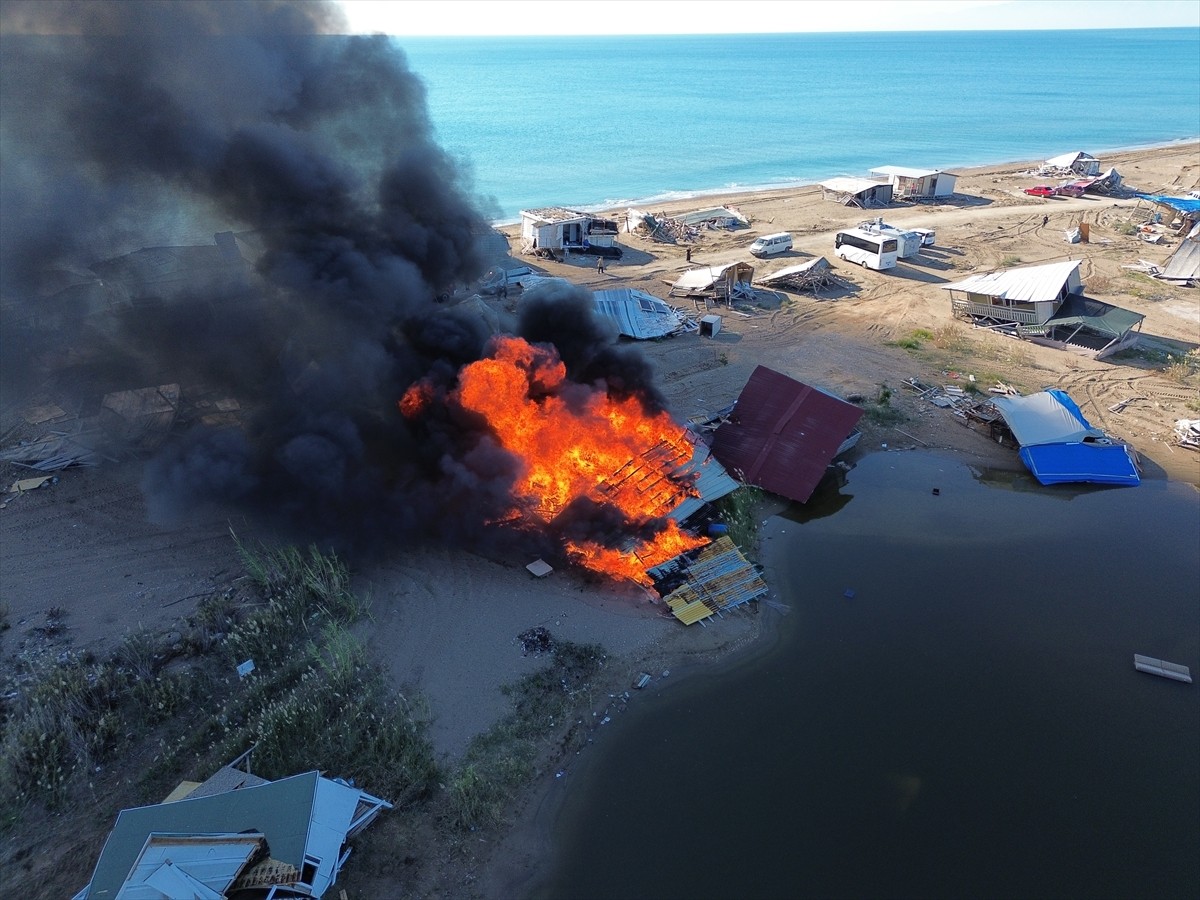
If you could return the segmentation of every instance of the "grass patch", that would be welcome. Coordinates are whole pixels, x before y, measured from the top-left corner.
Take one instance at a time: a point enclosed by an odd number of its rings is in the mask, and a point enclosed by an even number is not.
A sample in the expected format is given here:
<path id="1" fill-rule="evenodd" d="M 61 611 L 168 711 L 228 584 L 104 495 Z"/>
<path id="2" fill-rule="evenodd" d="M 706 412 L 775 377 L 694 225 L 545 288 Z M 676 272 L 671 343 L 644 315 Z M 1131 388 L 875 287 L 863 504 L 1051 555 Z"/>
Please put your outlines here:
<path id="1" fill-rule="evenodd" d="M 1022 262 L 1022 258 L 1015 255 L 1007 255 L 1001 259 L 999 263 L 999 267 L 1004 268 L 1014 266 Z"/>
<path id="2" fill-rule="evenodd" d="M 1180 351 L 1173 351 L 1160 347 L 1140 345 L 1125 349 L 1113 354 L 1112 359 L 1128 364 L 1148 367 L 1157 370 L 1164 378 L 1184 384 L 1192 380 L 1200 370 L 1200 350 Z"/>
<path id="3" fill-rule="evenodd" d="M 916 329 L 907 336 L 891 343 L 891 345 L 905 349 L 916 350 L 922 347 L 924 342 L 932 340 L 935 334 L 927 329 Z"/>
<path id="4" fill-rule="evenodd" d="M 438 779 L 424 708 L 393 693 L 385 673 L 367 662 L 365 649 L 347 627 L 367 614 L 368 603 L 351 592 L 349 572 L 340 560 L 315 548 L 249 549 L 236 540 L 237 550 L 258 589 L 257 603 L 239 606 L 226 595 L 205 600 L 191 619 L 182 647 L 197 655 L 185 665 L 173 664 L 174 651 L 143 630 L 130 634 L 108 659 L 97 661 L 69 656 L 4 687 L 0 719 L 0 819 L 12 827 L 32 804 L 59 810 L 82 791 L 99 766 L 116 757 L 133 758 L 159 751 L 140 779 L 143 796 L 162 795 L 157 786 L 184 776 L 203 778 L 253 744 L 257 773 L 272 779 L 318 768 L 336 775 L 352 775 L 378 794 L 400 802 L 426 795 Z M 256 671 L 243 681 L 233 674 L 233 664 L 253 658 Z"/>
<path id="5" fill-rule="evenodd" d="M 536 762 L 546 739 L 562 730 L 563 723 L 591 704 L 596 677 L 606 663 L 606 654 L 599 645 L 552 641 L 550 665 L 501 689 L 513 700 L 513 711 L 490 729 L 472 739 L 461 763 L 448 782 L 450 823 L 457 827 L 471 829 L 492 825 L 499 821 L 505 807 L 536 773 Z M 573 728 L 564 741 L 569 741 L 577 730 Z"/>
<path id="6" fill-rule="evenodd" d="M 760 488 L 745 485 L 717 501 L 716 506 L 721 520 L 727 525 L 730 538 L 746 554 L 752 554 L 757 544 L 758 526 L 757 511 L 766 493 Z"/>
<path id="7" fill-rule="evenodd" d="M 868 420 L 879 425 L 892 425 L 907 421 L 907 416 L 901 411 L 891 406 L 892 391 L 888 385 L 881 384 L 874 402 L 864 408 L 864 413 Z"/>

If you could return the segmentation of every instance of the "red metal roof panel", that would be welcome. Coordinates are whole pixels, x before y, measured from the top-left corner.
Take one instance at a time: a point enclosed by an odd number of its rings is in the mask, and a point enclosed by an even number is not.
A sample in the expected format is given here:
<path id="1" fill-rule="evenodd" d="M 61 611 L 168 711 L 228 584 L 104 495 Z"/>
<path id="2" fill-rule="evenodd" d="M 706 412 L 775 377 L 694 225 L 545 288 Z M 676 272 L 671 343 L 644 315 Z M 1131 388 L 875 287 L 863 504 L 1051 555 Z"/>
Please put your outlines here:
<path id="1" fill-rule="evenodd" d="M 758 366 L 741 392 L 728 421 L 715 431 L 712 453 L 731 473 L 747 482 L 799 502 L 807 501 L 820 481 L 828 465 L 863 413 L 853 405 L 764 366 Z"/>

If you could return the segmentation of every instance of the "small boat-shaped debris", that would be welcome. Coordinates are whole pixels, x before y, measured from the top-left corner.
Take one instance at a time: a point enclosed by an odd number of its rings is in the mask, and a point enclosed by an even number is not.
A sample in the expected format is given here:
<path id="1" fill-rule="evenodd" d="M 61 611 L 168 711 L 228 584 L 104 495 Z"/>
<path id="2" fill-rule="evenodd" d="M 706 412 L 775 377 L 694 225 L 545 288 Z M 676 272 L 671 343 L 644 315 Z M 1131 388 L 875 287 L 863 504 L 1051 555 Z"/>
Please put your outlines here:
<path id="1" fill-rule="evenodd" d="M 1135 668 L 1139 671 L 1191 684 L 1193 680 L 1190 674 L 1190 669 L 1185 666 L 1138 654 L 1134 654 L 1134 660 Z"/>

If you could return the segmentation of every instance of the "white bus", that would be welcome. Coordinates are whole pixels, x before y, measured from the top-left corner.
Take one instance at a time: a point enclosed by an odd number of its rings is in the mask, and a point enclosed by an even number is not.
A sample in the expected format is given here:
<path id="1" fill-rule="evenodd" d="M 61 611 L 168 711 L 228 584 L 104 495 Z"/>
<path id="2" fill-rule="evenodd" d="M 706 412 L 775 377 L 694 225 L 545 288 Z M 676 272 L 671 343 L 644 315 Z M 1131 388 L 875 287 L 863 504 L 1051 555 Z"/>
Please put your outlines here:
<path id="1" fill-rule="evenodd" d="M 840 258 L 876 270 L 884 270 L 894 268 L 897 264 L 899 245 L 896 237 L 883 234 L 873 233 L 857 228 L 837 232 L 835 236 L 835 253 Z"/>

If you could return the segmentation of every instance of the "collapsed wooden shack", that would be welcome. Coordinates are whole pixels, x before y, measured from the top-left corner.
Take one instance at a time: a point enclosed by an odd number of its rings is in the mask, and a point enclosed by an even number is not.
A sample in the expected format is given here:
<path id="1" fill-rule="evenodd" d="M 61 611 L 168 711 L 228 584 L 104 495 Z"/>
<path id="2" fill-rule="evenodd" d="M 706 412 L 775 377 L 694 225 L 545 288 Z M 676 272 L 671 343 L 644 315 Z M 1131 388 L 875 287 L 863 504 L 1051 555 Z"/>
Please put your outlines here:
<path id="1" fill-rule="evenodd" d="M 822 288 L 838 288 L 845 287 L 845 283 L 833 273 L 832 268 L 824 257 L 818 257 L 801 264 L 787 267 L 759 278 L 757 284 L 769 288 L 811 293 L 816 296 Z"/>
<path id="2" fill-rule="evenodd" d="M 664 212 L 650 213 L 634 209 L 627 210 L 625 230 L 630 233 L 638 233 L 658 243 L 691 243 L 697 240 L 703 231 L 708 230 L 741 228 L 749 224 L 745 216 L 729 207 L 714 207 L 671 216 Z"/>
<path id="3" fill-rule="evenodd" d="M 850 177 L 835 177 L 820 183 L 823 199 L 832 200 L 846 206 L 862 208 L 877 208 L 889 206 L 893 197 L 893 187 L 891 183 L 874 181 L 870 179 Z"/>
<path id="4" fill-rule="evenodd" d="M 671 286 L 669 297 L 683 297 L 693 300 L 698 307 L 709 302 L 731 304 L 736 297 L 753 297 L 753 282 L 754 266 L 744 262 L 735 262 L 720 266 L 699 267 L 687 270 L 676 279 L 668 282 Z"/>

